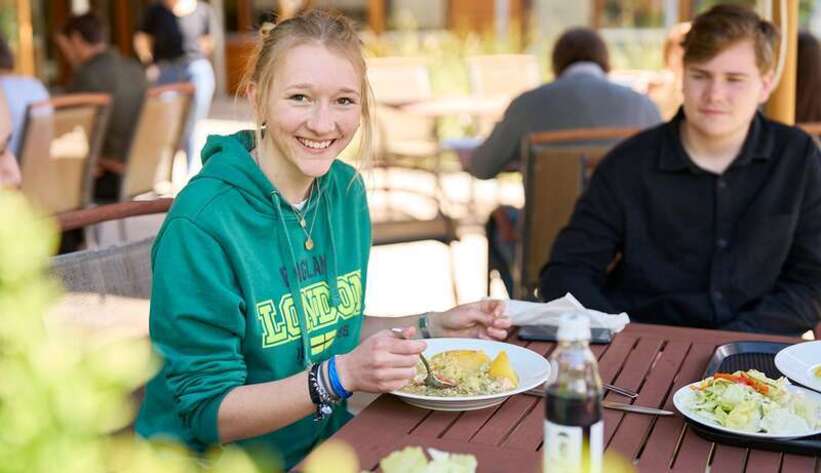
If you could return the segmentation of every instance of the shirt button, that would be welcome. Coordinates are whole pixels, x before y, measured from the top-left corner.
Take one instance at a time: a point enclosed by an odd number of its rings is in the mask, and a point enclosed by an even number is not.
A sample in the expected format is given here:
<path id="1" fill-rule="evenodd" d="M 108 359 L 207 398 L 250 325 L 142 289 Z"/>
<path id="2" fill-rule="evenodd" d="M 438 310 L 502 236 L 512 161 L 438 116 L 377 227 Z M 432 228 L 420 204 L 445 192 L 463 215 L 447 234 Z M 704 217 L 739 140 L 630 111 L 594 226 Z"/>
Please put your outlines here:
<path id="1" fill-rule="evenodd" d="M 723 299 L 723 295 L 721 291 L 717 290 L 715 290 L 712 292 L 713 298 L 717 301 L 719 301 Z"/>
<path id="2" fill-rule="evenodd" d="M 727 186 L 727 184 L 725 180 L 723 179 L 718 179 L 717 184 L 717 188 L 720 190 L 725 189 Z"/>
<path id="3" fill-rule="evenodd" d="M 728 246 L 728 242 L 727 240 L 723 238 L 719 238 L 717 241 L 717 244 L 718 248 L 722 249 L 726 249 Z"/>

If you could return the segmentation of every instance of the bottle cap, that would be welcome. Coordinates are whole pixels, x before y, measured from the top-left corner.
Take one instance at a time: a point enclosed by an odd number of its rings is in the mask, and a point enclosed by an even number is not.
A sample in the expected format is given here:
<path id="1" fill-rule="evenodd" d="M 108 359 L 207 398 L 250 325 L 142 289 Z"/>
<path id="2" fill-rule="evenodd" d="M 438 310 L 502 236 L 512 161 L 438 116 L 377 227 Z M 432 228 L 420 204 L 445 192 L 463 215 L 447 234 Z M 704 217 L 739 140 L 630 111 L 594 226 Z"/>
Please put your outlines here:
<path id="1" fill-rule="evenodd" d="M 589 341 L 591 337 L 590 323 L 588 318 L 584 313 L 566 313 L 561 316 L 557 337 L 559 341 L 576 341 L 585 340 Z"/>

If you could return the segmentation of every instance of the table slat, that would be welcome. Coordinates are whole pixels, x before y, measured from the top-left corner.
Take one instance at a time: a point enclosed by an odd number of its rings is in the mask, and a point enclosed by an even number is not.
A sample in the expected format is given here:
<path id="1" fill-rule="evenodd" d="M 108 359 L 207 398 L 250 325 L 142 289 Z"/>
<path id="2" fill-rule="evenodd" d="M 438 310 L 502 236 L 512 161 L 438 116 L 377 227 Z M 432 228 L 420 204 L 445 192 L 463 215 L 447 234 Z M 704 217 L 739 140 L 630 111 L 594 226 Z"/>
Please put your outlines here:
<path id="1" fill-rule="evenodd" d="M 527 450 L 537 450 L 543 441 L 544 431 L 544 423 L 545 407 L 543 398 L 539 398 L 537 403 L 529 415 L 516 426 L 507 439 L 502 442 L 502 446 L 518 447 Z"/>
<path id="2" fill-rule="evenodd" d="M 655 423 L 639 459 L 638 465 L 640 472 L 653 472 L 666 470 L 675 454 L 684 424 L 683 420 L 679 415 L 660 418 Z M 679 388 L 695 380 L 700 379 L 705 367 L 715 348 L 715 343 L 693 343 L 690 348 L 680 369 L 676 374 L 675 380 L 672 388 L 668 394 L 663 407 L 664 409 L 673 410 L 672 395 Z"/>
<path id="3" fill-rule="evenodd" d="M 494 406 L 494 407 L 478 410 L 464 412 L 457 423 L 456 423 L 442 435 L 442 438 L 463 440 L 467 441 L 471 439 L 474 435 L 496 412 L 502 406 Z"/>
<path id="4" fill-rule="evenodd" d="M 689 348 L 689 343 L 683 342 L 668 342 L 646 379 L 639 393 L 636 403 L 643 406 L 658 407 L 664 403 L 668 390 L 680 368 Z M 632 460 L 636 457 L 646 439 L 648 430 L 656 419 L 652 416 L 635 414 L 627 414 L 619 426 L 609 444 L 609 448 Z"/>
<path id="5" fill-rule="evenodd" d="M 630 353 L 621 371 L 616 378 L 614 384 L 637 392 L 663 344 L 664 340 L 654 337 L 642 337 Z M 626 415 L 622 411 L 606 410 L 608 412 L 605 419 L 604 445 L 608 446 L 614 433 Z M 610 400 L 628 403 L 632 402 L 630 398 L 609 391 L 605 393 L 605 398 Z M 644 405 L 640 401 L 635 404 Z"/>
<path id="6" fill-rule="evenodd" d="M 816 462 L 817 458 L 809 456 L 789 454 L 784 454 L 782 461 L 781 471 L 786 473 L 791 472 L 808 472 L 818 471 L 821 465 Z"/>
<path id="7" fill-rule="evenodd" d="M 627 357 L 632 350 L 636 343 L 637 337 L 626 334 L 622 334 L 614 339 L 603 354 L 598 363 L 599 371 L 602 382 L 607 383 L 612 383 L 612 381 L 623 365 Z"/>
<path id="8" fill-rule="evenodd" d="M 737 473 L 743 473 L 748 454 L 748 449 L 726 445 L 716 444 L 711 465 L 711 470 L 716 472 Z"/>
<path id="9" fill-rule="evenodd" d="M 453 423 L 457 421 L 461 413 L 457 412 L 432 411 L 430 415 L 423 420 L 412 432 L 415 435 L 430 437 L 440 437 Z"/>
<path id="10" fill-rule="evenodd" d="M 537 403 L 536 397 L 518 396 L 513 396 L 507 400 L 491 419 L 479 429 L 472 439 L 473 443 L 484 445 L 500 445 L 527 414 L 529 414 Z"/>
<path id="11" fill-rule="evenodd" d="M 751 450 L 749 456 L 747 463 L 746 473 L 778 473 L 781 469 L 781 454 L 777 452 L 758 450 Z"/>

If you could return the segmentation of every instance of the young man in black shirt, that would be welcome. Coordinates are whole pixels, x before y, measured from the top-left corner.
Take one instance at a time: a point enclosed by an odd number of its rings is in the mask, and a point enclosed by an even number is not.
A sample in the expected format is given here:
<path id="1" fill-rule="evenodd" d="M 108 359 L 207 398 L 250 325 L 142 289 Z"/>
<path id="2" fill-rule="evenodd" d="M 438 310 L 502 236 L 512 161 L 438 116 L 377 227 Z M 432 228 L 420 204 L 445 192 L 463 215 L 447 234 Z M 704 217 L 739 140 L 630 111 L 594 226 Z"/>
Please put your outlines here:
<path id="1" fill-rule="evenodd" d="M 585 306 L 609 312 L 626 311 L 634 321 L 796 335 L 812 328 L 821 318 L 821 155 L 812 138 L 797 129 L 768 120 L 757 110 L 774 88 L 773 73 L 778 33 L 774 26 L 743 7 L 719 5 L 697 18 L 684 41 L 683 107 L 670 122 L 637 135 L 616 147 L 599 165 L 585 194 L 581 197 L 568 226 L 557 237 L 550 260 L 541 273 L 541 293 L 546 300 L 572 292 Z"/>

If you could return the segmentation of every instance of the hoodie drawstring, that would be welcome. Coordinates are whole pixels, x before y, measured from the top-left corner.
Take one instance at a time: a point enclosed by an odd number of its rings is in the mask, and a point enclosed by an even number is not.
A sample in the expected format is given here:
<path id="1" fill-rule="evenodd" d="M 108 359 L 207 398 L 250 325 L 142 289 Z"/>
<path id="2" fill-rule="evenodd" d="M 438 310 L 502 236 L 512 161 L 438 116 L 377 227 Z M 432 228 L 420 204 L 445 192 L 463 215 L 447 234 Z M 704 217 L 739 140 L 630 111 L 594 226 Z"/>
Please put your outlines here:
<path id="1" fill-rule="evenodd" d="M 325 201 L 325 210 L 327 222 L 327 230 L 330 246 L 330 265 L 326 273 L 326 279 L 330 292 L 330 299 L 331 305 L 335 307 L 340 304 L 338 274 L 337 254 L 332 221 L 332 216 L 330 210 L 329 192 L 325 192 L 321 194 Z"/>
<path id="2" fill-rule="evenodd" d="M 297 311 L 297 317 L 301 335 L 303 354 L 303 363 L 306 368 L 310 365 L 310 344 L 307 323 L 307 315 L 302 300 L 301 285 L 299 281 L 299 275 L 297 271 L 297 261 L 289 234 L 281 208 L 277 200 L 278 195 L 277 191 L 271 191 L 271 200 L 279 221 L 281 229 L 281 234 L 284 235 L 285 241 L 290 257 L 293 276 L 286 278 L 286 282 L 291 293 L 294 304 Z"/>

